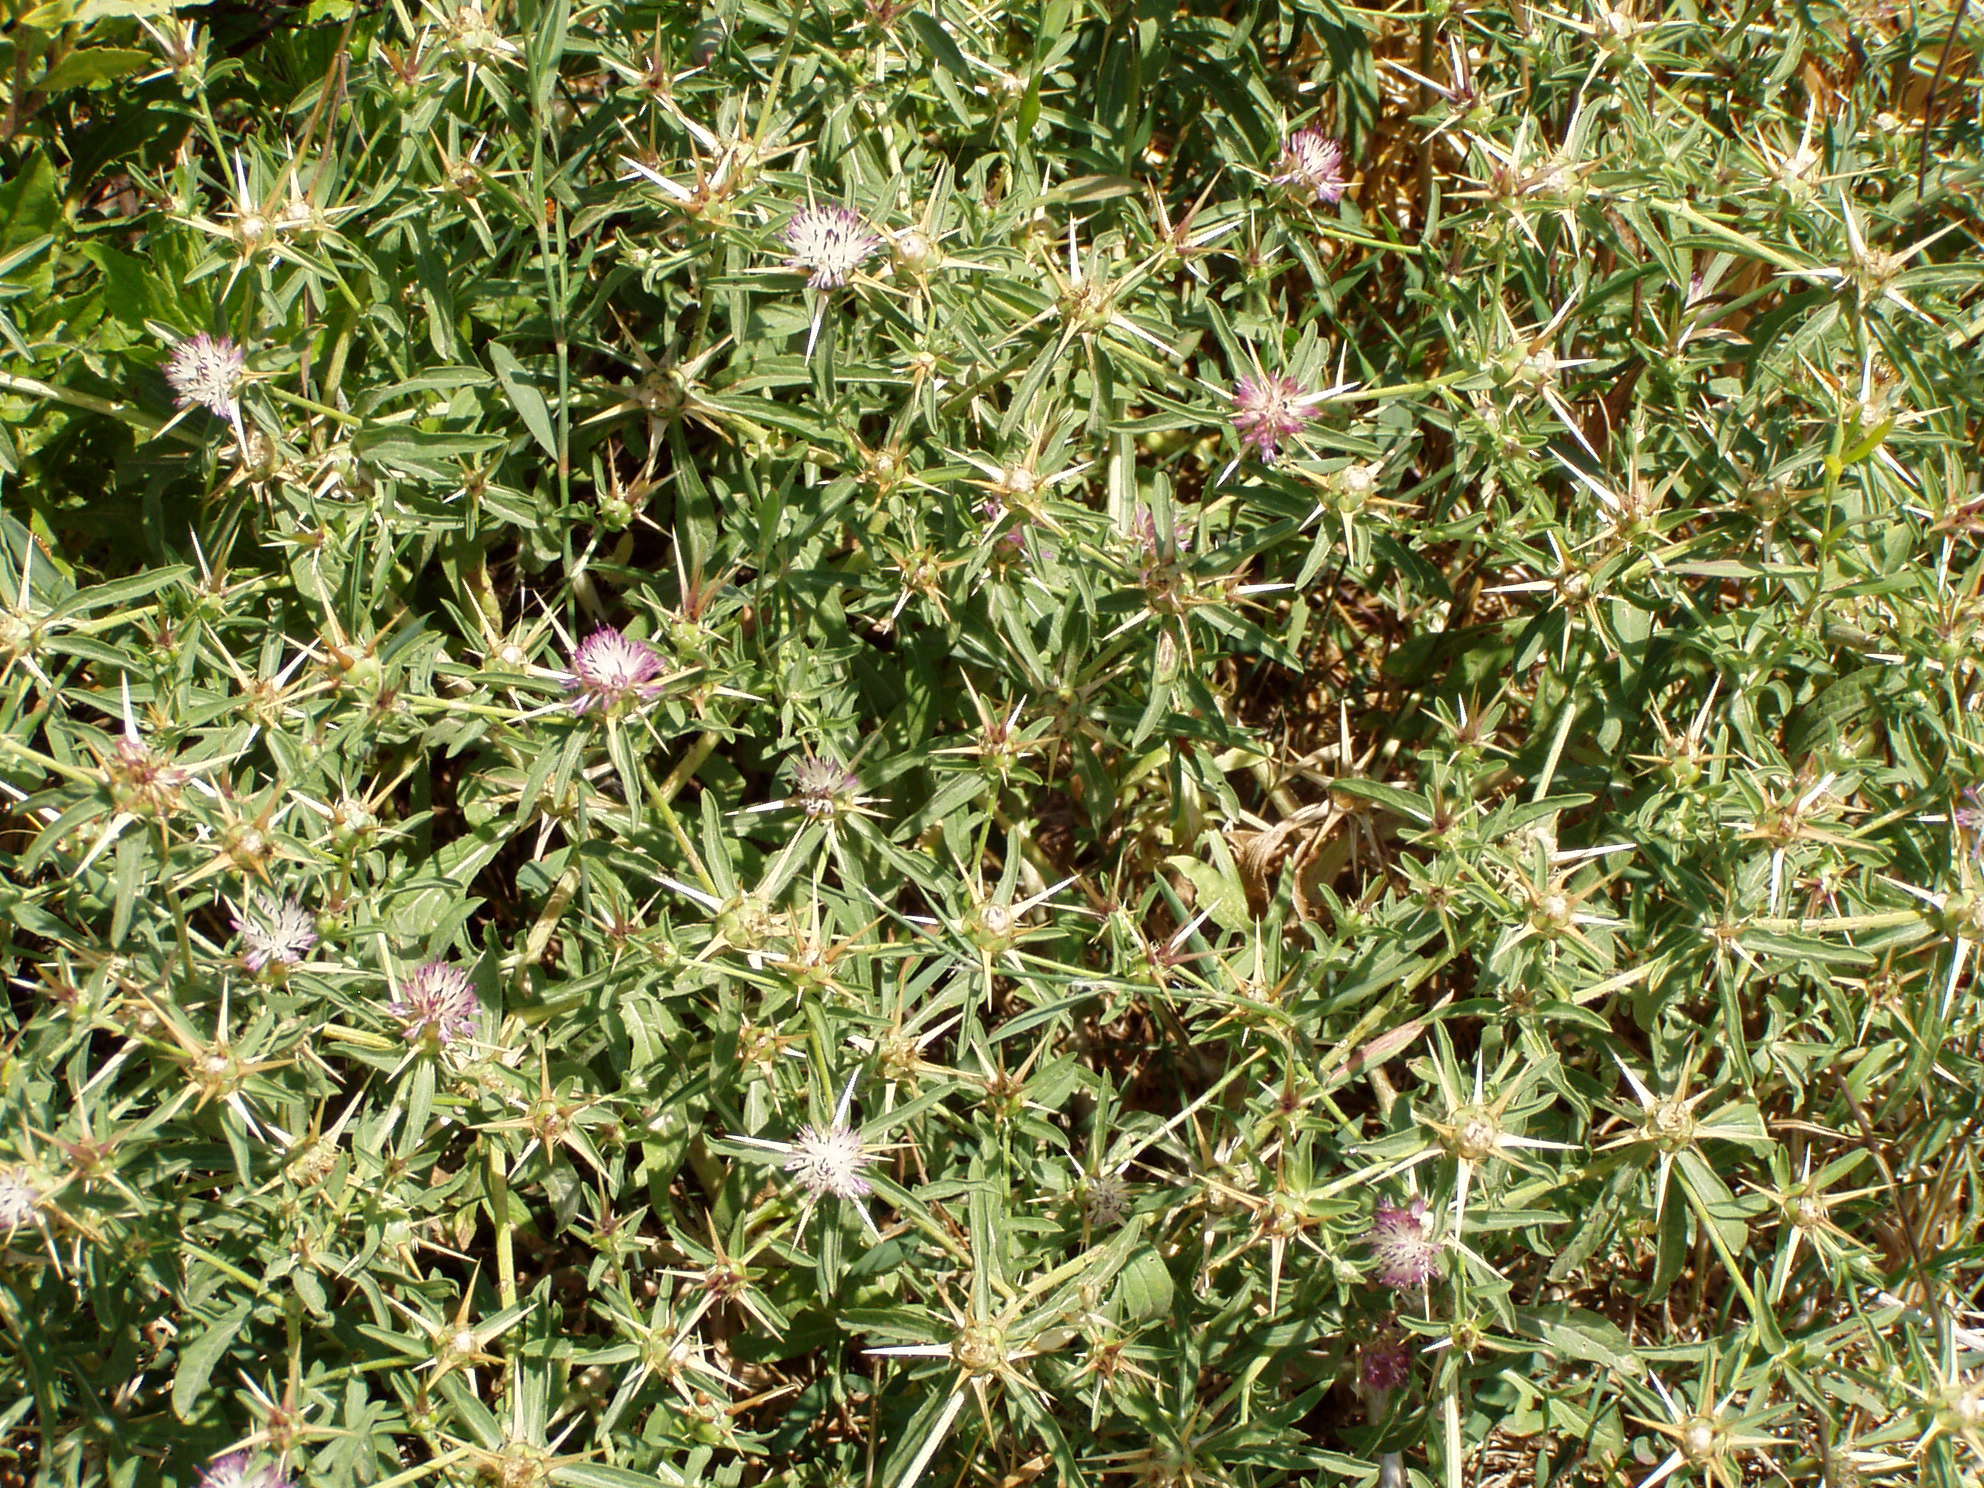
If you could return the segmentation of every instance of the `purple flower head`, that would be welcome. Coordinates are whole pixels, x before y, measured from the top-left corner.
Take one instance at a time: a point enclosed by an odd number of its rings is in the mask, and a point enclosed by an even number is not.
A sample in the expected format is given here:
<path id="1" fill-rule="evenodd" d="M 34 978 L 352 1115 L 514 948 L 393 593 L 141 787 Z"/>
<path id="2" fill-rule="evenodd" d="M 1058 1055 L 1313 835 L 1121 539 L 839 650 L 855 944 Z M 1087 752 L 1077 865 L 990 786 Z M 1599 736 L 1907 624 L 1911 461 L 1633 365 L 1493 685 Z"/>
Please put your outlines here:
<path id="1" fill-rule="evenodd" d="M 1435 1275 L 1442 1246 L 1432 1235 L 1427 1202 L 1417 1197 L 1408 1206 L 1400 1207 L 1381 1201 L 1376 1207 L 1372 1226 L 1362 1239 L 1371 1249 L 1377 1263 L 1376 1278 L 1382 1285 L 1401 1290 L 1424 1284 Z"/>
<path id="2" fill-rule="evenodd" d="M 1357 1350 L 1360 1383 L 1367 1389 L 1376 1392 L 1388 1392 L 1399 1388 L 1410 1376 L 1413 1355 L 1410 1346 L 1395 1334 L 1388 1331 L 1362 1343 Z"/>
<path id="3" fill-rule="evenodd" d="M 1984 860 L 1984 791 L 1974 784 L 1963 791 L 1964 803 L 1953 808 L 1949 819 L 1969 840 L 1971 855 Z"/>
<path id="4" fill-rule="evenodd" d="M 231 339 L 202 332 L 177 344 L 167 362 L 165 374 L 180 407 L 198 403 L 222 418 L 235 418 L 238 408 L 235 394 L 245 372 L 245 354 Z"/>
<path id="5" fill-rule="evenodd" d="M 259 896 L 253 915 L 231 917 L 231 924 L 243 936 L 244 962 L 250 970 L 260 971 L 272 962 L 286 966 L 297 964 L 318 940 L 313 918 L 294 897 L 286 897 L 279 901 L 269 896 Z"/>
<path id="6" fill-rule="evenodd" d="M 858 213 L 842 206 L 807 206 L 796 211 L 782 233 L 790 252 L 789 266 L 809 273 L 808 285 L 817 289 L 839 288 L 882 244 L 881 238 L 870 231 Z"/>
<path id="7" fill-rule="evenodd" d="M 663 669 L 662 658 L 646 643 L 628 638 L 614 627 L 604 626 L 597 629 L 579 645 L 573 657 L 573 671 L 564 678 L 565 689 L 576 694 L 571 705 L 575 713 L 583 714 L 596 709 L 611 709 L 631 700 L 651 697 L 662 688 L 657 680 Z"/>
<path id="8" fill-rule="evenodd" d="M 1343 196 L 1346 184 L 1341 146 L 1336 140 L 1313 128 L 1305 128 L 1289 136 L 1284 145 L 1278 173 L 1272 177 L 1273 182 L 1300 193 L 1313 192 L 1319 204 L 1336 203 Z"/>
<path id="9" fill-rule="evenodd" d="M 1264 463 L 1277 459 L 1282 442 L 1298 433 L 1315 415 L 1312 405 L 1317 397 L 1291 376 L 1264 374 L 1239 378 L 1231 395 L 1235 406 L 1233 421 L 1244 445 L 1252 446 Z"/>
<path id="10" fill-rule="evenodd" d="M 402 984 L 400 998 L 389 1005 L 387 1011 L 405 1025 L 405 1038 L 410 1042 L 429 1036 L 444 1049 L 459 1038 L 473 1037 L 479 1024 L 480 1007 L 468 975 L 456 966 L 437 960 L 420 965 Z"/>
<path id="11" fill-rule="evenodd" d="M 210 1462 L 201 1475 L 198 1488 L 295 1488 L 295 1483 L 272 1466 L 250 1467 L 250 1453 L 244 1450 L 229 1453 Z"/>

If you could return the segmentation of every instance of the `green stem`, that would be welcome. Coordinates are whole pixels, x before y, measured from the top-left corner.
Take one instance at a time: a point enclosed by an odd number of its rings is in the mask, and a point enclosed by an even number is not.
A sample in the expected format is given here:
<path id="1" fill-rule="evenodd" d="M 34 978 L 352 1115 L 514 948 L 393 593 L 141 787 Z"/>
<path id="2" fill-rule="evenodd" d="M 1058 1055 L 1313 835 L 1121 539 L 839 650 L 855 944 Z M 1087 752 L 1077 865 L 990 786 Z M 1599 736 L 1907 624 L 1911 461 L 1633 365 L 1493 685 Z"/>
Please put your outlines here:
<path id="1" fill-rule="evenodd" d="M 492 1145 L 487 1151 L 489 1195 L 495 1230 L 499 1296 L 500 1306 L 507 1308 L 515 1305 L 517 1298 L 516 1279 L 510 1211 L 510 1194 L 500 1152 Z"/>
<path id="2" fill-rule="evenodd" d="M 264 383 L 265 390 L 277 400 L 306 410 L 348 426 L 359 425 L 362 421 L 358 416 L 289 391 L 271 383 Z"/>

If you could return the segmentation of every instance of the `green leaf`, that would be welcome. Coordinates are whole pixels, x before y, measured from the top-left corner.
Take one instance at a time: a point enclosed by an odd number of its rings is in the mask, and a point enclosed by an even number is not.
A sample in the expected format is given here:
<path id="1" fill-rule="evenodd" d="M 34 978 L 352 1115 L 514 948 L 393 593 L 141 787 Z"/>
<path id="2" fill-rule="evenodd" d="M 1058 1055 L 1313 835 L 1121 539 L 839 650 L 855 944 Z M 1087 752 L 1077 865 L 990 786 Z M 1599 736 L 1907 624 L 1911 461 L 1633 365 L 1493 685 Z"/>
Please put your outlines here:
<path id="1" fill-rule="evenodd" d="M 500 343 L 492 341 L 489 346 L 489 357 L 507 397 L 535 440 L 546 453 L 555 457 L 558 452 L 556 437 L 547 401 L 527 379 L 527 374 L 512 353 Z"/>
<path id="2" fill-rule="evenodd" d="M 172 1404 L 175 1415 L 182 1421 L 192 1422 L 194 1408 L 205 1391 L 214 1368 L 226 1353 L 250 1315 L 253 1303 L 244 1301 L 207 1327 L 193 1342 L 181 1350 L 172 1388 Z"/>
<path id="3" fill-rule="evenodd" d="M 1171 1315 L 1176 1286 L 1168 1266 L 1155 1247 L 1145 1246 L 1131 1256 L 1117 1278 L 1116 1298 L 1124 1324 L 1151 1321 Z"/>
<path id="4" fill-rule="evenodd" d="M 72 51 L 39 80 L 39 89 L 50 94 L 77 87 L 97 87 L 120 78 L 131 76 L 152 66 L 155 60 L 151 53 L 133 48 L 94 46 Z"/>
<path id="5" fill-rule="evenodd" d="M 575 1463 L 553 1467 L 550 1481 L 568 1488 L 685 1488 L 687 1480 L 672 1473 L 661 1475 L 636 1472 L 628 1469 L 596 1463 Z"/>
<path id="6" fill-rule="evenodd" d="M 1165 860 L 1194 886 L 1199 907 L 1207 912 L 1221 928 L 1242 932 L 1250 928 L 1252 920 L 1244 887 L 1230 861 L 1226 868 L 1184 855 L 1172 855 Z"/>

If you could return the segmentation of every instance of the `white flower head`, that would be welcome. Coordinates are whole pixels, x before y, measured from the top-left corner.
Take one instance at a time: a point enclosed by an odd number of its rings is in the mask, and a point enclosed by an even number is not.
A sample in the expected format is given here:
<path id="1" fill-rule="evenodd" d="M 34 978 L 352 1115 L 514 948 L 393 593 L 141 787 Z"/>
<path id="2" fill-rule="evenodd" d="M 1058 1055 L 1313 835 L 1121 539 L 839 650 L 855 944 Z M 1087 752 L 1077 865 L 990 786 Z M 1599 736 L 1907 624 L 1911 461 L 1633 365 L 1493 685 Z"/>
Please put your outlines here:
<path id="1" fill-rule="evenodd" d="M 784 1165 L 786 1171 L 796 1174 L 800 1185 L 816 1196 L 829 1194 L 843 1199 L 858 1199 L 872 1192 L 872 1187 L 861 1171 L 875 1159 L 865 1148 L 858 1132 L 838 1122 L 823 1126 L 803 1125 L 792 1141 L 792 1155 Z"/>
<path id="2" fill-rule="evenodd" d="M 272 962 L 286 966 L 298 964 L 304 955 L 318 940 L 313 917 L 293 896 L 279 901 L 265 895 L 258 899 L 253 915 L 233 915 L 230 923 L 242 934 L 244 950 L 243 960 L 250 970 L 260 971 Z"/>
<path id="3" fill-rule="evenodd" d="M 237 391 L 245 373 L 245 354 L 231 339 L 202 332 L 176 345 L 164 372 L 181 406 L 201 404 L 218 416 L 232 420 L 238 416 Z"/>
<path id="4" fill-rule="evenodd" d="M 29 1169 L 21 1164 L 0 1166 L 0 1235 L 10 1234 L 32 1218 L 44 1195 L 43 1189 L 35 1180 Z"/>
<path id="5" fill-rule="evenodd" d="M 795 212 L 782 234 L 791 253 L 788 262 L 792 268 L 809 272 L 808 284 L 815 289 L 840 288 L 859 267 L 882 246 L 882 239 L 869 230 L 859 214 L 843 206 L 806 206 Z"/>

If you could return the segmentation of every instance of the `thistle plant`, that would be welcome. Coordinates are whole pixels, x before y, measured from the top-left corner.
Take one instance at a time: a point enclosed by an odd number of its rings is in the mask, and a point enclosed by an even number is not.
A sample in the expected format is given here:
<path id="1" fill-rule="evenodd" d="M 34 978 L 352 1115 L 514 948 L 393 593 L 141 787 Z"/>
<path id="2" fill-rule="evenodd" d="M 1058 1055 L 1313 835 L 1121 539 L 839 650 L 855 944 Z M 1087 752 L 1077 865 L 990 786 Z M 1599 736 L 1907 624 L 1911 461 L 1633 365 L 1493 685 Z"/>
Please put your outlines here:
<path id="1" fill-rule="evenodd" d="M 276 27 L 252 7 L 41 6 L 13 18 L 0 186 L 0 1478 L 81 1488 L 665 1488 L 682 1483 L 1200 1485 L 1903 1481 L 1956 1488 L 1984 1474 L 1979 947 L 1984 945 L 1984 535 L 1975 18 L 1933 6 L 1751 7 L 1740 26 L 1673 7 L 1064 6 L 319 4 Z"/>

